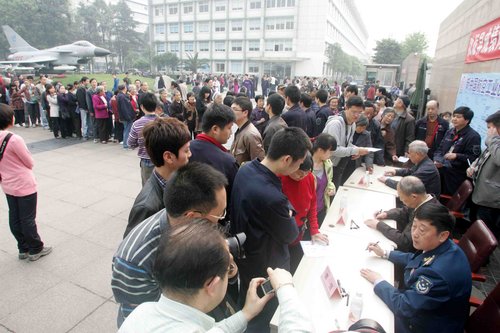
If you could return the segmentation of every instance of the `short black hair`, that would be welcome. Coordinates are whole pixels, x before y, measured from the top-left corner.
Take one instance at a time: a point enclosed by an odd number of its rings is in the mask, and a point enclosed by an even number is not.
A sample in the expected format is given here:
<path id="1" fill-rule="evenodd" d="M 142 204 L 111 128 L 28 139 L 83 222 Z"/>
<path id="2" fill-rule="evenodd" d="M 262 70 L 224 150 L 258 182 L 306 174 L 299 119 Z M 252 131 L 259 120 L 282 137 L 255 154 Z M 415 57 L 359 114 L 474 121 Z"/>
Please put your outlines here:
<path id="1" fill-rule="evenodd" d="M 313 161 L 311 153 L 308 151 L 304 160 L 300 166 L 299 165 L 299 170 L 304 171 L 312 171 L 313 167 Z"/>
<path id="2" fill-rule="evenodd" d="M 122 91 L 122 90 L 126 89 L 126 85 L 125 84 L 121 84 L 119 85 L 118 85 L 117 89 L 118 91 Z"/>
<path id="3" fill-rule="evenodd" d="M 164 194 L 164 204 L 169 215 L 173 217 L 179 217 L 190 210 L 196 210 L 202 214 L 206 214 L 211 210 L 217 206 L 216 191 L 227 186 L 228 182 L 226 176 L 208 164 L 197 162 L 191 162 L 179 169 L 175 175 L 168 181 Z"/>
<path id="4" fill-rule="evenodd" d="M 357 97 L 358 93 L 358 87 L 355 85 L 350 85 L 346 87 L 345 91 L 348 92 L 354 93 Z"/>
<path id="5" fill-rule="evenodd" d="M 196 95 L 192 92 L 188 92 L 186 96 L 187 100 L 188 99 L 193 96 L 194 96 Z"/>
<path id="6" fill-rule="evenodd" d="M 213 126 L 216 126 L 222 129 L 229 124 L 235 122 L 235 117 L 234 113 L 229 106 L 223 105 L 213 104 L 211 108 L 210 108 L 204 113 L 202 121 L 202 131 L 205 133 L 209 133 Z"/>
<path id="7" fill-rule="evenodd" d="M 145 110 L 149 112 L 154 112 L 156 108 L 158 101 L 158 100 L 154 94 L 149 92 L 143 94 L 140 100 L 141 102 L 140 106 L 144 107 Z"/>
<path id="8" fill-rule="evenodd" d="M 230 262 L 230 257 L 223 234 L 216 225 L 205 219 L 193 219 L 193 220 L 170 228 L 160 239 L 153 271 L 154 278 L 158 281 L 161 289 L 189 296 L 195 295 L 204 285 L 210 279 L 217 276 L 223 279 L 227 273 Z"/>
<path id="9" fill-rule="evenodd" d="M 293 85 L 289 85 L 291 86 L 286 87 L 285 92 L 285 97 L 288 97 L 293 104 L 297 104 L 300 100 L 301 94 L 300 96 L 300 91 L 298 87 Z"/>
<path id="10" fill-rule="evenodd" d="M 316 92 L 316 96 L 315 97 L 322 103 L 326 103 L 328 98 L 328 92 L 326 90 L 322 89 L 321 89 Z"/>
<path id="11" fill-rule="evenodd" d="M 364 108 L 374 108 L 374 104 L 370 101 L 365 101 L 364 104 Z"/>
<path id="12" fill-rule="evenodd" d="M 229 107 L 231 107 L 232 104 L 235 98 L 235 96 L 233 95 L 226 95 L 226 96 L 223 101 L 223 104 Z"/>
<path id="13" fill-rule="evenodd" d="M 469 125 L 474 116 L 474 113 L 469 107 L 465 106 L 461 106 L 459 107 L 453 111 L 453 114 L 461 114 L 464 118 L 464 119 L 469 121 Z"/>
<path id="14" fill-rule="evenodd" d="M 14 117 L 14 112 L 10 106 L 6 104 L 0 103 L 0 130 L 4 130 L 8 128 L 8 127 L 12 125 Z"/>
<path id="15" fill-rule="evenodd" d="M 253 108 L 253 107 L 252 103 L 248 97 L 238 97 L 233 100 L 233 104 L 235 104 L 239 106 L 243 111 L 247 111 L 248 115 L 249 118 Z"/>
<path id="16" fill-rule="evenodd" d="M 142 131 L 144 138 L 144 143 L 148 154 L 152 162 L 156 167 L 160 167 L 164 165 L 164 152 L 169 151 L 177 157 L 179 151 L 185 144 L 191 140 L 191 135 L 186 125 L 177 119 L 172 117 L 168 118 L 159 117 L 145 125 Z"/>
<path id="17" fill-rule="evenodd" d="M 357 96 L 350 96 L 346 103 L 346 109 L 348 109 L 354 106 L 356 107 L 360 107 L 364 109 L 364 103 L 361 97 Z"/>
<path id="18" fill-rule="evenodd" d="M 263 100 L 264 100 L 264 96 L 262 95 L 259 95 L 255 96 L 255 102 L 258 103 L 258 100 L 262 99 Z"/>
<path id="19" fill-rule="evenodd" d="M 309 109 L 312 103 L 312 98 L 309 94 L 303 93 L 302 92 L 300 99 L 300 103 L 301 101 L 304 106 L 305 107 Z"/>
<path id="20" fill-rule="evenodd" d="M 80 81 L 80 83 L 82 83 L 88 80 L 89 80 L 89 78 L 85 76 L 83 76 Z"/>
<path id="21" fill-rule="evenodd" d="M 455 226 L 455 219 L 453 215 L 451 215 L 449 211 L 446 207 L 439 203 L 428 202 L 417 208 L 415 214 L 415 218 L 422 220 L 429 221 L 431 225 L 435 226 L 438 232 L 450 231 L 450 236 Z"/>
<path id="22" fill-rule="evenodd" d="M 307 151 L 311 151 L 311 143 L 309 138 L 302 128 L 294 127 L 288 127 L 280 130 L 275 133 L 272 138 L 270 144 L 266 157 L 275 161 L 286 155 L 291 156 L 293 161 L 299 160 L 305 156 Z"/>
<path id="23" fill-rule="evenodd" d="M 274 115 L 279 115 L 281 114 L 283 110 L 285 105 L 285 101 L 282 97 L 282 96 L 276 93 L 272 94 L 271 93 L 267 99 L 267 105 L 271 105 L 271 110 Z"/>
<path id="24" fill-rule="evenodd" d="M 320 133 L 316 138 L 313 144 L 312 149 L 313 153 L 317 151 L 320 148 L 326 151 L 327 150 L 335 151 L 337 147 L 337 143 L 335 137 L 327 133 Z"/>
<path id="25" fill-rule="evenodd" d="M 496 127 L 500 127 L 500 110 L 497 111 L 486 118 L 486 123 L 491 123 Z"/>

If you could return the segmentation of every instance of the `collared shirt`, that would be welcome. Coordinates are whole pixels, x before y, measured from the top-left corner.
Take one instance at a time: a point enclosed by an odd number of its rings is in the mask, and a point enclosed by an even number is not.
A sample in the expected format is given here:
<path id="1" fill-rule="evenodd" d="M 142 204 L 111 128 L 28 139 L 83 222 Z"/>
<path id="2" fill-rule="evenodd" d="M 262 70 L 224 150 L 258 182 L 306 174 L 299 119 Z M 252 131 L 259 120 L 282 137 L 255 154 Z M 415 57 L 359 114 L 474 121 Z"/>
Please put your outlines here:
<path id="1" fill-rule="evenodd" d="M 165 189 L 167 184 L 167 180 L 165 179 L 158 173 L 156 169 L 153 169 L 153 173 L 156 178 L 163 189 Z"/>
<path id="2" fill-rule="evenodd" d="M 216 323 L 214 319 L 197 309 L 170 299 L 162 295 L 158 302 L 149 302 L 141 304 L 127 319 L 119 329 L 118 333 L 137 333 L 141 332 L 148 333 L 172 332 L 187 333 L 211 332 L 212 333 L 235 332 L 233 333 L 243 332 L 247 326 L 247 321 L 241 311 L 226 319 Z"/>
<path id="3" fill-rule="evenodd" d="M 134 148 L 139 147 L 137 154 L 139 158 L 144 159 L 151 160 L 147 152 L 144 141 L 144 137 L 142 133 L 142 130 L 147 123 L 153 121 L 157 118 L 156 114 L 147 114 L 134 122 L 130 131 L 127 143 L 129 147 Z"/>

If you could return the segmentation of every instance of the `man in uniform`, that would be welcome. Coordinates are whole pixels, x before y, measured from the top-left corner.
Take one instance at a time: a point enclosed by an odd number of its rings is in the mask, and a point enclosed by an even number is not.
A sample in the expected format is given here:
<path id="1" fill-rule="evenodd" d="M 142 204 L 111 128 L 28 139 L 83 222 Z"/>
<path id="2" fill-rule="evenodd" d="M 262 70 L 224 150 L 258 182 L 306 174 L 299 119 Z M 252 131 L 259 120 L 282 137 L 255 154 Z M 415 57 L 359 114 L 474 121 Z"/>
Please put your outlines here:
<path id="1" fill-rule="evenodd" d="M 414 254 L 397 251 L 384 251 L 375 243 L 369 244 L 368 249 L 381 257 L 389 260 L 395 264 L 405 266 L 404 279 L 404 284 L 400 290 L 396 288 L 382 278 L 379 273 L 366 269 L 361 269 L 361 275 L 374 285 L 374 291 L 391 310 L 395 316 L 395 331 L 400 333 L 413 332 L 438 332 L 442 333 L 463 332 L 464 323 L 469 314 L 469 300 L 472 284 L 470 266 L 467 258 L 463 252 L 449 237 L 454 227 L 455 221 L 445 206 L 429 203 L 419 209 L 416 213 L 412 228 L 412 234 L 413 246 L 420 251 Z"/>

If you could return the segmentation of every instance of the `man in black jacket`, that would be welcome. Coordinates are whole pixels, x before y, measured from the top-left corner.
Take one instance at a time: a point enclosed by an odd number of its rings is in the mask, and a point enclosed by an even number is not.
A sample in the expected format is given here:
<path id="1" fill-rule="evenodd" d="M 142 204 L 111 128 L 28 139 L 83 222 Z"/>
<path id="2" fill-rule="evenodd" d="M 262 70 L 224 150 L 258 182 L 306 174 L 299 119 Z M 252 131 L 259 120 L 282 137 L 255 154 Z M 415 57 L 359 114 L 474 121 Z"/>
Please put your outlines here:
<path id="1" fill-rule="evenodd" d="M 434 156 L 434 152 L 439 146 L 445 134 L 449 128 L 449 123 L 442 118 L 438 117 L 439 109 L 439 103 L 435 100 L 431 100 L 426 104 L 426 109 L 427 115 L 416 122 L 415 127 L 415 140 L 420 140 L 425 142 L 429 148 L 428 155 L 431 160 Z"/>
<path id="2" fill-rule="evenodd" d="M 298 87 L 294 86 L 288 86 L 285 90 L 285 100 L 286 104 L 289 108 L 287 112 L 282 115 L 283 120 L 287 123 L 288 127 L 299 127 L 305 131 L 307 130 L 306 121 L 306 115 L 304 111 L 300 108 L 299 103 L 301 95 Z"/>
<path id="3" fill-rule="evenodd" d="M 89 78 L 85 76 L 81 78 L 79 86 L 76 93 L 76 97 L 80 113 L 82 128 L 82 135 L 84 140 L 88 140 L 89 134 L 88 128 L 90 120 L 89 109 L 87 103 L 86 95 L 87 91 L 87 87 L 89 83 Z"/>
<path id="4" fill-rule="evenodd" d="M 128 223 L 124 235 L 124 239 L 132 229 L 147 218 L 153 215 L 164 208 L 163 193 L 166 186 L 167 182 L 175 171 L 188 163 L 191 155 L 189 147 L 191 136 L 189 130 L 185 124 L 174 118 L 157 118 L 144 126 L 143 133 L 146 150 L 151 160 L 155 166 L 151 175 L 140 192 L 136 199 L 129 215 Z"/>
<path id="5" fill-rule="evenodd" d="M 316 134 L 322 133 L 326 124 L 328 117 L 333 115 L 330 108 L 327 104 L 328 96 L 328 91 L 320 89 L 316 92 L 316 96 L 315 98 L 318 105 L 319 109 L 316 113 L 316 127 L 317 125 Z"/>
<path id="6" fill-rule="evenodd" d="M 370 133 L 372 145 L 375 148 L 380 148 L 381 150 L 374 153 L 373 160 L 374 163 L 380 166 L 385 166 L 384 157 L 384 141 L 381 133 L 381 129 L 380 122 L 374 118 L 375 114 L 375 107 L 373 103 L 369 101 L 364 101 L 364 109 L 363 113 L 368 120 L 368 125 L 366 129 Z"/>
<path id="7" fill-rule="evenodd" d="M 128 145 L 127 143 L 129 134 L 134 120 L 136 116 L 136 114 L 130 102 L 130 100 L 126 93 L 127 93 L 127 88 L 124 84 L 118 86 L 119 93 L 117 95 L 117 101 L 119 117 L 121 124 L 122 122 L 124 127 L 123 134 L 123 148 L 127 149 Z"/>
<path id="8" fill-rule="evenodd" d="M 385 177 L 388 176 L 414 176 L 420 179 L 423 183 L 426 189 L 427 193 L 433 194 L 437 198 L 439 198 L 441 191 L 440 176 L 438 170 L 431 159 L 427 155 L 428 149 L 427 145 L 424 141 L 416 140 L 409 145 L 408 155 L 411 161 L 414 165 L 412 168 L 407 168 L 391 170 L 386 171 L 384 176 L 378 178 L 379 180 L 391 188 L 397 189 L 398 181 Z"/>

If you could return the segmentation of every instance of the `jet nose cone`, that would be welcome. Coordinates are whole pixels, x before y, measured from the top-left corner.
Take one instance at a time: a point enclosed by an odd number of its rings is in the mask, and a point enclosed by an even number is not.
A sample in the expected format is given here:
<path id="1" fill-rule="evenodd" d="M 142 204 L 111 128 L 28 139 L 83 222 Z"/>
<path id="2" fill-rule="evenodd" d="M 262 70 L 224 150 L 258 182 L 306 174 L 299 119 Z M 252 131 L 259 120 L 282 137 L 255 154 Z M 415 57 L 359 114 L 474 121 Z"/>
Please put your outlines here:
<path id="1" fill-rule="evenodd" d="M 112 53 L 110 51 L 103 48 L 97 47 L 95 47 L 94 54 L 94 55 L 99 57 L 103 56 L 107 56 L 108 55 Z"/>

